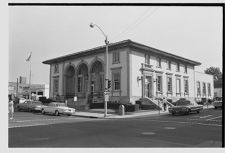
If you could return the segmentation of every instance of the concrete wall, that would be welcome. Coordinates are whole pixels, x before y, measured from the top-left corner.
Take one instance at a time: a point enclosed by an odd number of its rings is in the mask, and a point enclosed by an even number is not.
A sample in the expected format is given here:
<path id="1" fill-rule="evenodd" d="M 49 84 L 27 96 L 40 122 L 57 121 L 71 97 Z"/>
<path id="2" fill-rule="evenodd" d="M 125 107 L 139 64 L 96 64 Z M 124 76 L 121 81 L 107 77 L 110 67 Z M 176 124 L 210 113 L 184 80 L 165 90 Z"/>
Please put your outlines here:
<path id="1" fill-rule="evenodd" d="M 180 72 L 176 72 L 176 69 L 177 61 L 173 61 L 173 60 L 169 58 L 165 59 L 166 58 L 161 58 L 161 68 L 157 68 L 156 65 L 157 61 L 156 56 L 152 55 L 148 53 L 150 56 L 150 64 L 154 70 L 153 75 L 153 80 L 157 79 L 156 78 L 156 74 L 158 74 L 162 75 L 162 94 L 159 95 L 161 96 L 165 96 L 174 100 L 176 100 L 182 97 L 186 97 L 187 99 L 191 98 L 193 99 L 195 94 L 194 87 L 194 66 L 185 64 L 181 63 L 183 62 L 179 62 L 180 64 Z M 131 87 L 130 91 L 131 95 L 131 101 L 134 101 L 138 99 L 142 96 L 142 81 L 137 81 L 137 78 L 142 76 L 142 74 L 140 70 L 141 68 L 141 63 L 145 63 L 145 53 L 143 52 L 136 51 L 132 50 L 130 54 L 130 69 Z M 167 76 L 168 74 L 172 75 L 172 94 L 173 95 L 167 94 Z M 181 80 L 181 96 L 176 95 L 176 76 L 179 76 Z M 184 77 L 188 78 L 189 88 L 189 95 L 184 95 Z M 156 90 L 156 82 L 154 82 L 153 85 L 153 95 L 157 97 Z M 171 70 L 167 70 L 167 60 L 171 60 Z M 185 65 L 187 65 L 187 73 L 183 72 L 185 71 Z"/>
<path id="2" fill-rule="evenodd" d="M 217 97 L 222 97 L 222 88 L 214 88 L 214 96 Z"/>
<path id="3" fill-rule="evenodd" d="M 127 88 L 128 77 L 127 74 L 127 53 L 128 49 L 124 48 L 122 49 L 115 50 L 113 51 L 109 51 L 108 57 L 109 71 L 109 79 L 112 80 L 112 71 L 116 69 L 121 69 L 121 90 L 119 91 L 111 91 L 110 98 L 110 100 L 117 101 L 121 100 L 122 99 L 124 101 L 128 101 L 127 93 L 128 95 Z M 63 75 L 66 68 L 70 65 L 71 65 L 76 69 L 78 68 L 79 64 L 83 62 L 87 64 L 88 66 L 88 70 L 89 72 L 94 61 L 98 59 L 99 60 L 103 63 L 104 70 L 105 72 L 105 65 L 104 61 L 105 57 L 105 52 L 103 53 L 101 53 L 94 55 L 85 56 L 81 58 L 77 59 L 69 60 L 59 63 L 57 63 L 59 67 L 59 73 L 55 74 L 54 73 L 54 64 L 50 65 L 50 91 L 50 97 L 54 98 L 53 87 L 53 81 L 55 77 L 58 77 L 59 79 L 59 95 L 64 95 L 64 89 L 65 91 L 63 84 L 64 84 L 63 79 L 64 81 L 64 77 Z M 112 60 L 113 52 L 115 51 L 120 53 L 120 62 L 116 64 L 113 64 Z M 78 85 L 74 84 L 75 88 L 77 88 L 77 86 Z"/>
<path id="4" fill-rule="evenodd" d="M 195 95 L 195 97 L 202 98 L 211 98 L 211 100 L 214 96 L 214 88 L 213 75 L 206 74 L 201 72 L 195 72 L 195 92 L 196 90 Z M 201 96 L 197 96 L 197 84 L 198 80 L 200 82 L 201 94 Z M 206 83 L 206 96 L 203 96 L 203 83 Z M 208 95 L 208 88 L 207 84 L 210 83 L 211 85 L 210 84 L 211 88 L 211 96 Z"/>

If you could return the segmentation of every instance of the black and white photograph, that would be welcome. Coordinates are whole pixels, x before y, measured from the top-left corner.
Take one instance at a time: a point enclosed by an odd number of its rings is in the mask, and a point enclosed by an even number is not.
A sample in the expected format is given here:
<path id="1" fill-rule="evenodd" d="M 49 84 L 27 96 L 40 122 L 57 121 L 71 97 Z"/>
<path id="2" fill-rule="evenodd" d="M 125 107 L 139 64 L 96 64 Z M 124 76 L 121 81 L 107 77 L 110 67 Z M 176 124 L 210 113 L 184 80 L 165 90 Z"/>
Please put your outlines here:
<path id="1" fill-rule="evenodd" d="M 175 3 L 47 3 L 16 3 L 10 2 L 7 7 L 8 13 L 8 76 L 7 80 L 8 88 L 7 119 L 8 149 L 23 148 L 99 148 L 107 149 L 112 148 L 144 148 L 148 149 L 155 148 L 224 148 L 223 133 L 224 124 L 223 80 L 223 42 L 224 4 L 220 3 L 203 4 Z"/>

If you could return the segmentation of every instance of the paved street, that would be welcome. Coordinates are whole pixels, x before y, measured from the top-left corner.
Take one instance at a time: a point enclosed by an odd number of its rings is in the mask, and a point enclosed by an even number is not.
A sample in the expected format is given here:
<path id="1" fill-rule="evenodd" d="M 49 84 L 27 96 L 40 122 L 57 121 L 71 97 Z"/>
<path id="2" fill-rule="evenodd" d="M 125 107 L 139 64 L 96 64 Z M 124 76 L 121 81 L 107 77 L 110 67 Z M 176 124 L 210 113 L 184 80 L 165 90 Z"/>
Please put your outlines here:
<path id="1" fill-rule="evenodd" d="M 15 121 L 10 121 L 9 126 L 9 147 L 61 147 L 86 147 L 84 148 L 93 147 L 137 147 L 194 147 L 222 147 L 222 110 L 206 109 L 201 114 L 180 115 L 174 116 L 170 115 L 137 117 L 135 118 L 111 119 L 100 119 L 62 116 L 58 117 L 50 115 L 44 115 L 25 112 L 17 112 Z"/>

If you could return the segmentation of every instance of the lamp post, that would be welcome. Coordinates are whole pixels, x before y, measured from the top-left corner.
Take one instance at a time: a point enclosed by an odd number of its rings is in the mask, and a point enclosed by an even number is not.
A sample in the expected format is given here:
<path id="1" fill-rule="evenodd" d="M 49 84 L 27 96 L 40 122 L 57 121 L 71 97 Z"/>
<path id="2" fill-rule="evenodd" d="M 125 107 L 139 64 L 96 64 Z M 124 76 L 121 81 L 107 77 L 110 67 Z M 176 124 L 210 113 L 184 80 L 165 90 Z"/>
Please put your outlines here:
<path id="1" fill-rule="evenodd" d="M 108 46 L 109 42 L 107 38 L 107 36 L 103 31 L 97 24 L 91 23 L 90 26 L 92 28 L 96 27 L 101 31 L 105 38 L 106 50 L 106 54 L 105 52 L 106 56 L 105 54 L 106 58 L 105 63 L 106 67 L 105 78 L 105 90 L 108 90 Z M 104 91 L 104 117 L 108 116 L 107 115 L 107 102 L 109 99 L 108 91 L 106 91 L 108 92 Z"/>

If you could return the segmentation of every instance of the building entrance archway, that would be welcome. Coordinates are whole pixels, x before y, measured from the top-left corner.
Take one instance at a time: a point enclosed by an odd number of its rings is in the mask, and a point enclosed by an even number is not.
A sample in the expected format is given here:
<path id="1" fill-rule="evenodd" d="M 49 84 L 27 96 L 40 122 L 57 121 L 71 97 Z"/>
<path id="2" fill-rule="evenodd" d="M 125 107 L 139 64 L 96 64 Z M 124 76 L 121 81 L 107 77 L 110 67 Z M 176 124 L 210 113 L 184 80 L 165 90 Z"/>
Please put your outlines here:
<path id="1" fill-rule="evenodd" d="M 68 98 L 73 98 L 75 95 L 75 70 L 73 66 L 71 65 L 67 67 L 65 74 L 65 97 Z"/>
<path id="2" fill-rule="evenodd" d="M 77 84 L 77 92 L 78 98 L 84 98 L 86 97 L 86 93 L 88 92 L 88 67 L 86 64 L 82 63 L 78 68 L 78 69 L 77 73 L 78 71 Z"/>
<path id="3" fill-rule="evenodd" d="M 102 62 L 98 61 L 96 61 L 92 64 L 91 71 L 91 85 L 90 87 L 91 95 L 95 96 L 99 98 L 102 98 L 103 97 L 104 85 L 104 71 Z"/>

